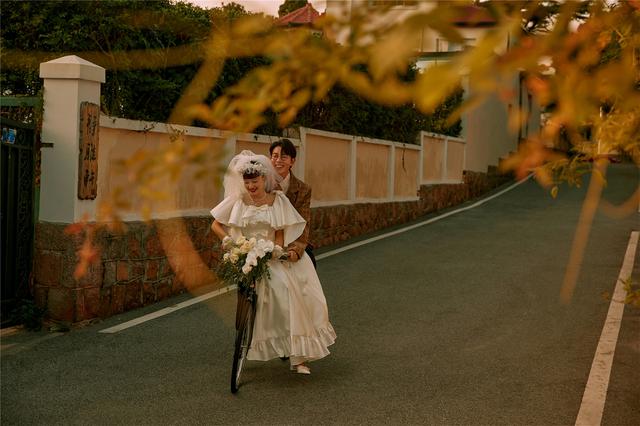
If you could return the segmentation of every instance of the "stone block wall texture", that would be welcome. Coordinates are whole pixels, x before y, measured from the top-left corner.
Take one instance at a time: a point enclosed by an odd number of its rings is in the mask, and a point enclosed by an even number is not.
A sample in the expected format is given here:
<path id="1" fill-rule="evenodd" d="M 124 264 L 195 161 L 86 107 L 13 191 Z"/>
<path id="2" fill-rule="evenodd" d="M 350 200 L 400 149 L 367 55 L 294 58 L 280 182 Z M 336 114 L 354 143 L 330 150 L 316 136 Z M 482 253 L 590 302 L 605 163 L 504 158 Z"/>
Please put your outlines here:
<path id="1" fill-rule="evenodd" d="M 69 322 L 76 322 L 101 317 L 106 317 L 157 302 L 187 290 L 185 280 L 174 272 L 166 255 L 179 257 L 180 253 L 165 252 L 154 226 L 143 222 L 127 222 L 127 232 L 115 235 L 106 231 L 97 232 L 94 242 L 100 252 L 100 261 L 90 267 L 88 272 L 81 280 L 76 280 L 73 275 L 77 262 L 76 253 L 82 242 L 81 237 L 68 235 L 64 231 L 67 225 L 41 222 L 36 227 L 34 266 L 34 297 L 37 304 L 47 308 L 47 314 L 52 319 Z M 205 217 L 183 218 L 188 236 L 200 258 L 207 267 L 214 268 L 220 255 L 220 244 L 210 228 L 211 220 Z"/>
<path id="2" fill-rule="evenodd" d="M 465 171 L 462 184 L 446 184 L 424 185 L 418 190 L 419 200 L 415 201 L 379 203 L 368 203 L 322 207 L 312 209 L 310 241 L 317 248 L 337 243 L 391 226 L 408 222 L 430 213 L 460 204 L 477 197 L 510 180 L 512 178 L 494 173 L 489 174 L 477 172 Z"/>
<path id="3" fill-rule="evenodd" d="M 76 280 L 73 275 L 77 262 L 76 253 L 82 243 L 81 237 L 65 234 L 66 224 L 40 222 L 36 227 L 33 294 L 37 305 L 47 308 L 47 315 L 54 320 L 73 322 L 106 317 L 151 304 L 186 291 L 185 279 L 174 272 L 167 256 L 180 256 L 171 249 L 165 252 L 154 226 L 143 222 L 127 222 L 127 233 L 113 234 L 103 230 L 96 234 L 95 243 L 100 251 L 100 260 L 91 266 L 83 278 Z M 394 225 L 402 224 L 430 213 L 468 201 L 508 181 L 510 177 L 465 171 L 464 183 L 421 186 L 418 201 L 373 203 L 320 207 L 312 209 L 311 243 L 317 248 L 337 243 Z M 183 221 L 187 234 L 204 265 L 213 270 L 222 256 L 219 241 L 210 229 L 211 217 L 186 217 L 162 221 L 171 226 L 170 222 Z M 216 282 L 201 282 L 194 285 L 214 284 Z"/>

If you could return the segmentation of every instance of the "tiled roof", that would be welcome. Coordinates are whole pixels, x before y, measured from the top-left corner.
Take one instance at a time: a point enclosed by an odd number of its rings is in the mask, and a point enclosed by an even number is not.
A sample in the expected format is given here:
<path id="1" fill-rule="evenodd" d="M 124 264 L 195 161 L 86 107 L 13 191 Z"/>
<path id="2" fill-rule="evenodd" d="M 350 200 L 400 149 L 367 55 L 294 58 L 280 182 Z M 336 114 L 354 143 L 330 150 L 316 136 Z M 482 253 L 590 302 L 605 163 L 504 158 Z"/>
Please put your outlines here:
<path id="1" fill-rule="evenodd" d="M 276 24 L 280 26 L 297 25 L 309 25 L 313 23 L 320 15 L 318 11 L 314 9 L 312 5 L 309 3 L 303 7 L 293 11 L 277 19 Z"/>

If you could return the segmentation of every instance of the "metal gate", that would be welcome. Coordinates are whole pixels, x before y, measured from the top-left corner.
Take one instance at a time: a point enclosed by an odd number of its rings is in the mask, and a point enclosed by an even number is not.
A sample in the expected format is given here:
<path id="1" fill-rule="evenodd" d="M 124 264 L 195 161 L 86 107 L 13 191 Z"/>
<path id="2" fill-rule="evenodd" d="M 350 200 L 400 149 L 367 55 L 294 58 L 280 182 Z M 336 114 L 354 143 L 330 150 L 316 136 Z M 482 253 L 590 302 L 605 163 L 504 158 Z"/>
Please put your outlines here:
<path id="1" fill-rule="evenodd" d="M 0 123 L 2 131 L 1 146 L 1 225 L 0 233 L 1 247 L 0 255 L 1 259 L 0 277 L 1 281 L 1 312 L 3 326 L 9 318 L 9 314 L 21 299 L 30 297 L 29 285 L 32 266 L 34 235 L 34 160 L 35 130 L 33 125 L 16 121 L 0 116 Z"/>

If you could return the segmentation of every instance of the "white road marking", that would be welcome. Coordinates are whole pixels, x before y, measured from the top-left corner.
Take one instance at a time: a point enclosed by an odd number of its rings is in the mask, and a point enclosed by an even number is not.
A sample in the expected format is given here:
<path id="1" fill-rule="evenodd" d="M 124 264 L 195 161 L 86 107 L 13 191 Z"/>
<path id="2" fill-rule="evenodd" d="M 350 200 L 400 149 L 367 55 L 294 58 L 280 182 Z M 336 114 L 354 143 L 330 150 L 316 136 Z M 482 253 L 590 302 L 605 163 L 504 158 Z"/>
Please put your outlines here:
<path id="1" fill-rule="evenodd" d="M 632 231 L 627 249 L 610 304 L 608 312 L 592 364 L 591 369 L 575 424 L 577 426 L 595 426 L 601 424 L 615 350 L 625 306 L 624 301 L 626 295 L 622 282 L 629 279 L 633 270 L 635 254 L 638 247 L 639 231 Z"/>
<path id="2" fill-rule="evenodd" d="M 224 294 L 237 288 L 234 284 L 205 294 L 188 300 L 169 307 L 165 308 L 120 324 L 106 329 L 100 330 L 99 333 L 105 333 L 112 334 L 162 316 L 192 305 L 223 294 Z"/>
<path id="3" fill-rule="evenodd" d="M 437 221 L 456 214 L 479 206 L 511 190 L 529 180 L 532 176 L 532 173 L 529 176 L 492 195 L 466 207 L 460 208 L 447 213 L 413 225 L 348 245 L 316 256 L 316 260 L 320 260 L 343 252 L 358 247 L 414 229 Z M 176 311 L 208 299 L 228 292 L 236 289 L 236 285 L 224 287 L 220 289 L 169 307 L 151 313 L 112 327 L 98 331 L 101 333 L 115 333 Z"/>

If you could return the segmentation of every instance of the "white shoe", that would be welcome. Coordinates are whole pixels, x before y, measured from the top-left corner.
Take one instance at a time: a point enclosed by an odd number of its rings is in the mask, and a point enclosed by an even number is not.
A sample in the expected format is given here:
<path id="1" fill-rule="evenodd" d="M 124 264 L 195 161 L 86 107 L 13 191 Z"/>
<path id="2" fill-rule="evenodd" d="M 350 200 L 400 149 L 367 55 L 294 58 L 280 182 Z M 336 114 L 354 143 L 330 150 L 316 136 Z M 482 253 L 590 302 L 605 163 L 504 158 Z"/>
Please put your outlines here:
<path id="1" fill-rule="evenodd" d="M 293 365 L 289 368 L 293 371 L 295 371 L 299 374 L 303 374 L 310 375 L 311 373 L 310 368 L 303 364 L 299 364 L 297 365 Z"/>

